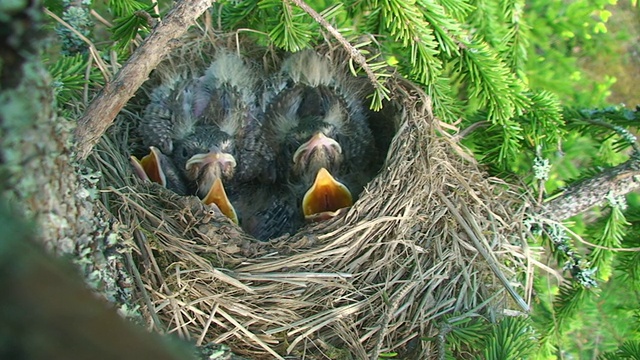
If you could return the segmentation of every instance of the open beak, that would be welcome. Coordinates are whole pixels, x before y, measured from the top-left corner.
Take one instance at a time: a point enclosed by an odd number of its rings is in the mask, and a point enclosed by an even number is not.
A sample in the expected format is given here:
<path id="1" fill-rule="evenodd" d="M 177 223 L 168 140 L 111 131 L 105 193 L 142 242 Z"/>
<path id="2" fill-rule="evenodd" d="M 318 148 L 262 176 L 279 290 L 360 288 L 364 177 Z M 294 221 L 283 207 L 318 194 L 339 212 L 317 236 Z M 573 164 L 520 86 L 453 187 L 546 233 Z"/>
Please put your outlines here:
<path id="1" fill-rule="evenodd" d="M 213 165 L 218 164 L 222 172 L 226 172 L 227 169 L 231 169 L 235 168 L 236 164 L 235 158 L 230 154 L 217 151 L 211 151 L 207 153 L 200 153 L 193 156 L 187 161 L 186 166 L 186 171 L 193 171 L 197 169 L 201 169 L 208 165 Z"/>
<path id="2" fill-rule="evenodd" d="M 233 206 L 229 200 L 227 196 L 221 179 L 217 178 L 213 183 L 207 194 L 202 201 L 208 205 L 215 204 L 223 214 L 229 218 L 236 224 L 238 224 L 238 219 L 237 214 Z"/>
<path id="3" fill-rule="evenodd" d="M 161 166 L 161 157 L 163 156 L 157 148 L 151 146 L 149 154 L 139 159 L 134 156 L 130 156 L 131 163 L 137 176 L 144 180 L 149 180 L 160 184 L 165 187 L 167 186 L 167 182 L 165 174 Z"/>
<path id="4" fill-rule="evenodd" d="M 196 182 L 198 188 L 198 192 L 201 197 L 206 195 L 208 191 L 212 188 L 215 180 L 219 178 L 228 178 L 232 176 L 235 170 L 236 164 L 235 158 L 230 154 L 221 152 L 217 150 L 212 150 L 207 153 L 200 153 L 193 156 L 187 161 L 185 168 L 187 178 Z"/>
<path id="5" fill-rule="evenodd" d="M 322 220 L 330 217 L 339 210 L 353 205 L 352 195 L 346 186 L 334 179 L 332 175 L 325 168 L 321 168 L 318 172 L 314 183 L 304 196 L 302 206 L 304 215 L 307 220 Z"/>
<path id="6" fill-rule="evenodd" d="M 324 135 L 322 132 L 316 132 L 309 140 L 298 147 L 293 156 L 293 162 L 296 164 L 303 160 L 305 163 L 309 162 L 309 158 L 313 156 L 318 151 L 323 151 L 329 153 L 335 153 L 328 158 L 336 158 L 342 153 L 342 149 L 339 143 L 333 139 Z"/>

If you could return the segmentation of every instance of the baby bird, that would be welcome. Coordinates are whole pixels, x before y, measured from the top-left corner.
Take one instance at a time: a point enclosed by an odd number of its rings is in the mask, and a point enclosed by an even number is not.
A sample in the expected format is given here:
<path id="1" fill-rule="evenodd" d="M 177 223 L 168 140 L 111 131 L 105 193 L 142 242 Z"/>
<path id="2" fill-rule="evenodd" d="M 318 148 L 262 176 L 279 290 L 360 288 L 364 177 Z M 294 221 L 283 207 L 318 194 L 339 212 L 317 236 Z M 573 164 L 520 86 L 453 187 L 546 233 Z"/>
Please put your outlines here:
<path id="1" fill-rule="evenodd" d="M 237 168 L 235 142 L 233 136 L 216 126 L 210 125 L 203 125 L 194 127 L 194 133 L 174 142 L 175 148 L 172 155 L 173 161 L 189 181 L 190 191 L 202 198 L 207 194 L 216 179 L 231 184 Z"/>
<path id="2" fill-rule="evenodd" d="M 187 180 L 189 192 L 196 194 L 206 202 L 215 200 L 218 207 L 232 207 L 224 193 L 226 188 L 257 179 L 268 183 L 274 181 L 273 153 L 263 139 L 261 132 L 261 112 L 255 95 L 259 79 L 252 67 L 237 55 L 221 51 L 202 77 L 193 78 L 174 76 L 151 93 L 151 103 L 147 106 L 139 129 L 148 145 L 156 146 L 169 155 Z"/>
<path id="3" fill-rule="evenodd" d="M 145 109 L 138 129 L 143 138 L 144 145 L 148 147 L 152 146 L 157 148 L 163 153 L 169 155 L 173 152 L 174 141 L 188 134 L 197 120 L 193 114 L 191 107 L 193 100 L 193 88 L 196 81 L 185 74 L 171 74 L 167 80 L 153 90 L 150 95 L 150 102 Z"/>
<path id="4" fill-rule="evenodd" d="M 293 234 L 304 224 L 304 220 L 300 213 L 299 204 L 297 199 L 288 187 L 281 184 L 276 184 L 269 186 L 253 182 L 242 187 L 239 193 L 233 193 L 230 197 L 236 208 L 240 221 L 240 225 L 244 231 L 261 241 L 265 241 L 276 238 L 285 234 Z"/>
<path id="5" fill-rule="evenodd" d="M 290 184 L 299 198 L 305 217 L 312 217 L 316 214 L 334 211 L 352 204 L 355 196 L 372 177 L 371 162 L 374 157 L 374 144 L 361 101 L 362 90 L 357 79 L 336 68 L 325 58 L 312 51 L 303 51 L 292 55 L 283 63 L 281 71 L 273 77 L 268 85 L 269 90 L 263 98 L 265 110 L 264 132 L 268 142 L 273 147 L 276 154 L 277 172 L 282 182 Z"/>

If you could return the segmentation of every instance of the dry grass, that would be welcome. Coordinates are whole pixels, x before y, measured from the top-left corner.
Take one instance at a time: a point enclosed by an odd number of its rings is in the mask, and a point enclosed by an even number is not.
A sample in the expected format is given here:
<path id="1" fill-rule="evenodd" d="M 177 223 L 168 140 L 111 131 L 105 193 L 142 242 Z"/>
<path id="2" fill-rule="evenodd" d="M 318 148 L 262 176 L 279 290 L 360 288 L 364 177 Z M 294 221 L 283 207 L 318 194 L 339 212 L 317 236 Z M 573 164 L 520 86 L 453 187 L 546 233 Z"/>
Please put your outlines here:
<path id="1" fill-rule="evenodd" d="M 432 116 L 429 99 L 421 90 L 399 79 L 392 86 L 394 101 L 400 110 L 381 120 L 392 122 L 396 131 L 380 174 L 368 184 L 357 203 L 340 217 L 302 229 L 299 233 L 265 243 L 256 241 L 192 197 L 179 197 L 156 185 L 142 184 L 130 172 L 127 155 L 138 141 L 124 124 L 136 124 L 136 112 L 127 112 L 94 152 L 90 161 L 104 173 L 104 203 L 133 233 L 133 273 L 137 277 L 139 301 L 150 327 L 158 331 L 175 333 L 203 344 L 211 341 L 227 343 L 236 352 L 253 358 L 281 358 L 289 353 L 305 358 L 341 358 L 376 359 L 381 352 L 396 352 L 407 358 L 438 358 L 437 351 L 441 344 L 423 339 L 436 337 L 444 315 L 458 313 L 462 316 L 484 316 L 494 320 L 510 310 L 522 311 L 530 290 L 531 265 L 520 244 L 522 201 L 511 186 L 485 175 Z M 206 53 L 211 47 L 204 38 L 185 47 Z M 277 55 L 263 50 L 260 58 L 268 65 Z"/>

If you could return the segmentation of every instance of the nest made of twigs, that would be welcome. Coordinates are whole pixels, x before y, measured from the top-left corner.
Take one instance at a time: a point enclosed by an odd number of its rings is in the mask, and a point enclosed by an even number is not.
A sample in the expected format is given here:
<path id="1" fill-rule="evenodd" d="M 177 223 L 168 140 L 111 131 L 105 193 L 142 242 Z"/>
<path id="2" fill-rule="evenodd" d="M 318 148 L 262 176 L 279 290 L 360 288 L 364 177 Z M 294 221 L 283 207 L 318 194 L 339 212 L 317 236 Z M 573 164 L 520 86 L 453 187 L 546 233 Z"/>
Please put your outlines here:
<path id="1" fill-rule="evenodd" d="M 393 97 L 383 113 L 373 117 L 374 130 L 386 127 L 396 130 L 379 173 L 366 187 L 355 204 L 337 218 L 303 228 L 297 233 L 268 242 L 258 242 L 193 197 L 181 197 L 154 184 L 140 182 L 132 173 L 127 155 L 140 143 L 132 129 L 139 118 L 140 105 L 122 113 L 119 123 L 101 140 L 90 161 L 103 172 L 103 200 L 114 216 L 131 229 L 135 263 L 132 270 L 137 280 L 139 304 L 150 326 L 159 331 L 177 333 L 200 344 L 211 342 L 227 343 L 236 353 L 255 358 L 278 358 L 291 354 L 307 358 L 377 358 L 381 353 L 394 352 L 408 358 L 430 358 L 443 349 L 436 339 L 444 315 L 500 317 L 506 309 L 521 311 L 526 305 L 513 290 L 514 284 L 526 283 L 527 259 L 518 245 L 522 212 L 518 195 L 508 184 L 487 177 L 433 117 L 429 99 L 419 88 L 399 79 L 389 83 Z M 221 37 L 192 35 L 170 60 L 184 55 L 185 49 L 197 49 L 202 54 L 222 45 Z M 279 57 L 275 52 L 263 50 L 260 59 Z M 527 298 L 528 286 L 516 292 Z M 201 55 L 202 64 L 188 64 L 197 67 L 209 60 Z M 384 148 L 385 138 L 377 139 Z"/>

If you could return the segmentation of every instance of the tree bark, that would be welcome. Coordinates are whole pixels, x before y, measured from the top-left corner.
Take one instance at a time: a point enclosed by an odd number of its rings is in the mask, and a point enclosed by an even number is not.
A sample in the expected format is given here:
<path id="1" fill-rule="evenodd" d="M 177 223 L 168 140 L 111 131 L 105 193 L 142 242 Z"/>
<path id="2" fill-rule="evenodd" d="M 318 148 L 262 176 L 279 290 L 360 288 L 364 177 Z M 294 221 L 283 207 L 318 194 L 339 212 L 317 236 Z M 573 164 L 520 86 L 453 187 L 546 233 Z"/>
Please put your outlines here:
<path id="1" fill-rule="evenodd" d="M 564 220 L 581 213 L 595 206 L 604 204 L 608 197 L 619 197 L 640 189 L 640 164 L 637 159 L 632 158 L 623 164 L 610 168 L 591 178 L 573 184 L 563 191 L 561 195 L 553 199 L 544 205 L 540 213 L 547 218 L 558 221 Z"/>
<path id="2" fill-rule="evenodd" d="M 0 197 L 0 226 L 3 236 L 3 245 L 0 249 L 0 286 L 4 294 L 0 297 L 0 359 L 44 359 L 154 359 L 171 360 L 195 358 L 193 349 L 175 340 L 171 341 L 147 333 L 117 315 L 116 311 L 91 293 L 68 265 L 45 254 L 37 243 L 33 229 L 9 210 L 4 201 Z"/>
<path id="3" fill-rule="evenodd" d="M 132 282 L 122 265 L 124 261 L 118 250 L 118 224 L 104 212 L 92 194 L 97 195 L 94 174 L 76 164 L 70 150 L 72 123 L 55 115 L 51 79 L 44 69 L 38 56 L 38 49 L 43 46 L 40 4 L 36 2 L 23 2 L 23 8 L 15 8 L 10 15 L 0 17 L 0 74 L 2 85 L 0 89 L 0 196 L 11 203 L 15 212 L 35 225 L 38 240 L 52 253 L 72 260 L 85 278 L 87 285 L 115 304 L 130 306 Z M 0 227 L 0 239 L 4 240 L 4 227 Z"/>

